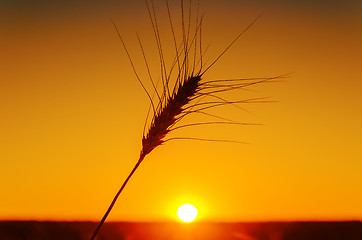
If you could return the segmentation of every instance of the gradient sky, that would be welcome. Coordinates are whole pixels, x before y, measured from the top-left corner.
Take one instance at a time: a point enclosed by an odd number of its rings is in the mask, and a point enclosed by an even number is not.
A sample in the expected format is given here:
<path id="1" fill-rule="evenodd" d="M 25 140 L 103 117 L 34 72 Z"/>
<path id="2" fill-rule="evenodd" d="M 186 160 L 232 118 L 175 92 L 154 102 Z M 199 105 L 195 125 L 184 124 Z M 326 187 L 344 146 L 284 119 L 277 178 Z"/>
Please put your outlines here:
<path id="1" fill-rule="evenodd" d="M 262 16 L 257 22 L 206 75 L 205 79 L 248 77 L 267 77 L 293 72 L 285 82 L 257 86 L 252 92 L 238 91 L 231 93 L 232 97 L 268 97 L 279 102 L 244 106 L 250 113 L 228 108 L 223 109 L 219 114 L 244 122 L 262 123 L 266 126 L 205 126 L 181 131 L 175 135 L 246 141 L 251 144 L 239 144 L 184 141 L 172 141 L 154 150 L 146 159 L 119 199 L 109 218 L 111 220 L 143 221 L 176 219 L 176 208 L 183 203 L 193 203 L 199 210 L 200 220 L 223 221 L 296 220 L 333 220 L 362 219 L 362 110 L 362 5 L 360 1 L 289 1 L 215 0 L 201 2 L 201 9 L 206 13 L 203 28 L 205 46 L 211 42 L 206 58 L 213 59 L 246 26 L 262 11 Z M 155 45 L 144 1 L 0 1 L 0 219 L 75 220 L 100 220 L 114 195 L 138 159 L 141 144 L 142 130 L 148 106 L 147 98 L 135 77 L 110 19 L 114 19 L 123 35 L 142 77 L 146 74 L 137 42 L 136 31 L 140 36 L 151 59 Z M 157 72 L 158 63 L 156 58 L 150 63 Z"/>

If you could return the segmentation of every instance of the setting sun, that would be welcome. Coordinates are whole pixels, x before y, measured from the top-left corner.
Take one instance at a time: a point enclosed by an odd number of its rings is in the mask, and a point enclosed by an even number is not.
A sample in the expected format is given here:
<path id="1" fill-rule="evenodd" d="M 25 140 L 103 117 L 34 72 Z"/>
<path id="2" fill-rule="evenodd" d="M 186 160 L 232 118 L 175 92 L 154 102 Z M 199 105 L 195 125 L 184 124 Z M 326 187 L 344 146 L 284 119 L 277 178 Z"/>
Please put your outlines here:
<path id="1" fill-rule="evenodd" d="M 196 217 L 198 213 L 197 209 L 193 205 L 189 204 L 184 204 L 180 206 L 177 211 L 177 215 L 181 221 L 185 222 L 189 222 L 193 221 Z"/>

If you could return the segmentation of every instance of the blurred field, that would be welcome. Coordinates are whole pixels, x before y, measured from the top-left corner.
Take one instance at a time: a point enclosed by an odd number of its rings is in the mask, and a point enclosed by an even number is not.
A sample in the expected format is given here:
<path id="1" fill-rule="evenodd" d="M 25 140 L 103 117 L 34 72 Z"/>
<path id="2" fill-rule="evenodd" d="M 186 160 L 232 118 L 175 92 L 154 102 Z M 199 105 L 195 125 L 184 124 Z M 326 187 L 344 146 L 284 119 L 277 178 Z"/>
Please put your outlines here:
<path id="1" fill-rule="evenodd" d="M 354 221 L 356 222 L 292 222 L 250 223 L 193 223 L 189 224 L 175 223 L 138 223 L 116 222 L 106 223 L 101 230 L 98 239 L 101 240 L 149 240 L 153 239 L 162 240 L 182 239 L 203 240 L 235 240 L 239 239 L 246 240 L 362 240 L 362 222 Z M 0 240 L 49 240 L 87 240 L 96 226 L 95 222 L 48 222 L 26 221 L 2 221 L 0 224 Z"/>

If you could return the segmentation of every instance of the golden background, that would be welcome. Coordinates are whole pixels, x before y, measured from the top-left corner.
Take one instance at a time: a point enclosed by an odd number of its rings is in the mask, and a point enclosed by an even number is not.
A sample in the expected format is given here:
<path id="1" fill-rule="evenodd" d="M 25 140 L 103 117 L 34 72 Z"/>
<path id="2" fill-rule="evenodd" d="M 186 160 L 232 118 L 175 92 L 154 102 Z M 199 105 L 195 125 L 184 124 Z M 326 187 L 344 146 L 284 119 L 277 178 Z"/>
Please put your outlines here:
<path id="1" fill-rule="evenodd" d="M 119 199 L 109 219 L 129 221 L 160 221 L 176 219 L 176 208 L 185 201 L 194 204 L 199 210 L 199 220 L 219 221 L 336 220 L 362 219 L 362 156 L 361 97 L 362 78 L 362 4 L 358 1 L 255 1 L 215 1 L 201 1 L 200 9 L 206 13 L 202 29 L 204 46 L 212 42 L 205 57 L 211 61 L 262 11 L 262 17 L 220 60 L 203 79 L 224 79 L 242 77 L 268 77 L 293 72 L 284 82 L 255 86 L 252 92 L 238 91 L 230 92 L 230 97 L 236 98 L 269 96 L 278 103 L 242 105 L 251 113 L 228 107 L 220 110 L 219 114 L 243 122 L 262 123 L 266 126 L 205 126 L 181 130 L 174 135 L 245 141 L 251 144 L 238 144 L 186 141 L 172 141 L 154 150 L 146 159 Z M 114 19 L 123 36 L 131 55 L 142 78 L 147 82 L 147 77 L 135 32 L 140 35 L 156 77 L 159 63 L 154 53 L 155 42 L 144 1 L 78 1 L 1 1 L 0 6 L 0 213 L 0 219 L 75 220 L 99 220 L 116 192 L 138 158 L 141 145 L 142 130 L 149 102 L 135 77 L 110 19 Z M 166 15 L 160 14 L 161 35 L 170 34 Z M 164 3 L 156 1 L 159 11 L 164 13 Z M 172 11 L 176 12 L 179 6 L 172 1 Z M 165 41 L 165 49 L 174 47 Z"/>

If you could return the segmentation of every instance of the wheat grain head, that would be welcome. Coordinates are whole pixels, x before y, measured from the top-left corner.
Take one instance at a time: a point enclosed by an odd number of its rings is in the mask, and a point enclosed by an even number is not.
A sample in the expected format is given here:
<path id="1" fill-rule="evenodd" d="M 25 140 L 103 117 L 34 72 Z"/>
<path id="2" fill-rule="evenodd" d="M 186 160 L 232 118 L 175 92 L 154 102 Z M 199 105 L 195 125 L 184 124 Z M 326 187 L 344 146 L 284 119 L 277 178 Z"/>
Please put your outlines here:
<path id="1" fill-rule="evenodd" d="M 181 38 L 177 39 L 168 1 L 166 1 L 169 23 L 172 34 L 175 53 L 174 60 L 166 67 L 164 51 L 158 24 L 157 16 L 153 0 L 145 0 L 156 42 L 160 64 L 161 87 L 158 89 L 158 84 L 154 82 L 140 38 L 137 36 L 149 77 L 153 87 L 154 94 L 151 95 L 138 75 L 131 57 L 119 31 L 118 30 L 116 24 L 112 21 L 137 79 L 146 93 L 150 101 L 151 116 L 147 115 L 146 121 L 143 132 L 142 146 L 139 159 L 133 169 L 120 188 L 90 239 L 94 240 L 119 196 L 131 177 L 144 159 L 146 155 L 164 142 L 176 139 L 185 139 L 230 142 L 239 142 L 234 140 L 206 139 L 188 137 L 168 138 L 168 134 L 172 131 L 182 128 L 210 124 L 228 124 L 251 125 L 251 123 L 244 123 L 228 119 L 208 113 L 207 110 L 226 105 L 232 105 L 240 109 L 239 104 L 261 102 L 267 102 L 264 98 L 243 99 L 235 101 L 230 101 L 220 96 L 219 93 L 240 89 L 244 89 L 250 86 L 257 84 L 274 81 L 286 75 L 266 78 L 213 79 L 204 81 L 203 76 L 229 49 L 256 21 L 259 17 L 257 17 L 235 37 L 211 63 L 206 65 L 203 58 L 208 48 L 203 49 L 202 44 L 202 30 L 203 14 L 200 14 L 199 7 L 199 2 L 197 2 L 196 18 L 194 20 L 194 29 L 192 30 L 191 26 L 192 0 L 185 5 L 184 1 L 180 0 L 181 30 Z M 196 122 L 189 124 L 180 125 L 180 121 L 186 117 L 195 113 L 207 115 L 218 119 L 218 121 L 200 122 Z"/>

